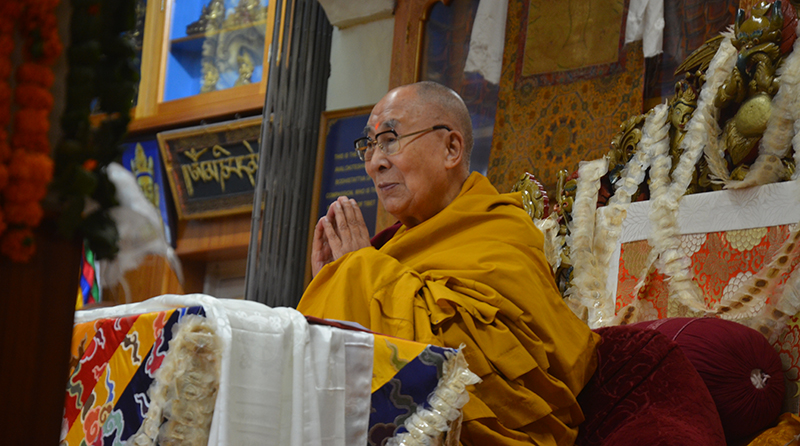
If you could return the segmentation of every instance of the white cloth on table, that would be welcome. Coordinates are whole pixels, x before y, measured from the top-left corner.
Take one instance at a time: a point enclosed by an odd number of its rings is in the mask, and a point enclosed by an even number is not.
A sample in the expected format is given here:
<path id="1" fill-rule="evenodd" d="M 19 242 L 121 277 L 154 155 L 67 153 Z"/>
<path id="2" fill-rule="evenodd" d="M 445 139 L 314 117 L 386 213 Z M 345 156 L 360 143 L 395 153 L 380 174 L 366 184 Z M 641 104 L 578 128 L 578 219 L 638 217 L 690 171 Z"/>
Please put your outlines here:
<path id="1" fill-rule="evenodd" d="M 214 323 L 223 346 L 220 382 L 209 438 L 209 445 L 232 446 L 261 445 L 335 445 L 366 444 L 370 409 L 373 348 L 373 335 L 366 333 L 339 329 L 334 327 L 309 325 L 301 313 L 289 308 L 271 308 L 257 302 L 217 299 L 210 296 L 197 294 L 160 296 L 144 302 L 76 313 L 75 323 L 172 309 L 178 307 L 203 306 L 207 318 Z"/>

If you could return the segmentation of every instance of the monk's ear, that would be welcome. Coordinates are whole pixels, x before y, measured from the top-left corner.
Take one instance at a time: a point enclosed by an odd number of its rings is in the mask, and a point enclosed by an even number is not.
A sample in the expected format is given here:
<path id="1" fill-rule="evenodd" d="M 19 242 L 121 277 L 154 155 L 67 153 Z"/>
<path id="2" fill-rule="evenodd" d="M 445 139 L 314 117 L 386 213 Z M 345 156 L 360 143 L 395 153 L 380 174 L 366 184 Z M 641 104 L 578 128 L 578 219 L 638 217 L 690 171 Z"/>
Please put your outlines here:
<path id="1" fill-rule="evenodd" d="M 464 154 L 464 138 L 460 131 L 456 130 L 451 130 L 446 139 L 445 167 L 449 169 L 459 166 L 462 163 Z"/>

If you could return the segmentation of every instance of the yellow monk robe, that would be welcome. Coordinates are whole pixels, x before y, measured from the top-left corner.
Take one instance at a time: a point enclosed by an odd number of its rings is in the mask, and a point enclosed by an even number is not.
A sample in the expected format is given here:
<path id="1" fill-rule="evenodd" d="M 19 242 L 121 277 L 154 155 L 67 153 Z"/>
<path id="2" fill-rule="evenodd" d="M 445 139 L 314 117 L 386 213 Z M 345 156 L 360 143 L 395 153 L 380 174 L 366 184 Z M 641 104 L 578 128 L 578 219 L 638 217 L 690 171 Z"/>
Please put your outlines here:
<path id="1" fill-rule="evenodd" d="M 437 215 L 410 229 L 403 226 L 380 250 L 370 247 L 346 255 L 324 267 L 309 285 L 297 309 L 306 315 L 357 322 L 374 331 L 420 342 L 456 348 L 462 344 L 470 369 L 484 380 L 470 390 L 470 400 L 464 408 L 463 444 L 517 444 L 572 445 L 584 416 L 575 398 L 596 369 L 595 347 L 600 338 L 571 312 L 559 294 L 542 250 L 543 236 L 522 208 L 521 194 L 499 194 L 485 177 L 475 172 L 466 181 L 458 197 Z"/>

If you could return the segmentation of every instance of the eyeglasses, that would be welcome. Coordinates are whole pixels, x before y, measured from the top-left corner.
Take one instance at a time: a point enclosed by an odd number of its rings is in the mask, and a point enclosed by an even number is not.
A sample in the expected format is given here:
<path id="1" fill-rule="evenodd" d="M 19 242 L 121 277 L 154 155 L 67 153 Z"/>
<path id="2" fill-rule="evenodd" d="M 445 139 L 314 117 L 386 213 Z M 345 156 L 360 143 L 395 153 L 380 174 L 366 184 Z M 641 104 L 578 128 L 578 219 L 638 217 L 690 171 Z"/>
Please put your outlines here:
<path id="1" fill-rule="evenodd" d="M 370 161 L 373 155 L 376 146 L 380 148 L 384 155 L 389 156 L 399 153 L 401 148 L 399 142 L 403 138 L 408 137 L 424 133 L 442 129 L 451 130 L 447 125 L 436 125 L 435 126 L 422 130 L 403 135 L 398 135 L 394 129 L 387 130 L 376 135 L 374 140 L 368 137 L 363 137 L 354 141 L 354 146 L 360 160 L 365 161 Z"/>

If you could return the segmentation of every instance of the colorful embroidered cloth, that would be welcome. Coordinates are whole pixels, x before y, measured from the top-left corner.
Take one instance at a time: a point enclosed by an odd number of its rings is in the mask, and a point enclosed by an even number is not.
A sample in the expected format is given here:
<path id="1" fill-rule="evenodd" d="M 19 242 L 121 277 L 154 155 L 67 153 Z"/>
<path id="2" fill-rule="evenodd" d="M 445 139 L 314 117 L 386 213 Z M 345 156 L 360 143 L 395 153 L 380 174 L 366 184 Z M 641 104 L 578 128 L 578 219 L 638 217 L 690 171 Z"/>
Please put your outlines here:
<path id="1" fill-rule="evenodd" d="M 64 445 L 118 445 L 125 442 L 140 428 L 150 403 L 148 392 L 157 371 L 168 354 L 175 324 L 188 314 L 202 315 L 215 322 L 224 344 L 222 372 L 209 444 L 225 443 L 236 444 L 257 430 L 262 438 L 273 434 L 278 445 L 298 434 L 302 440 L 297 444 L 381 444 L 388 438 L 404 432 L 404 422 L 426 403 L 442 378 L 444 365 L 458 351 L 375 334 L 308 324 L 302 315 L 291 309 L 271 309 L 255 302 L 227 302 L 207 297 L 182 297 L 177 302 L 192 306 L 156 311 L 165 301 L 137 304 L 82 312 L 73 332 L 71 373 L 66 394 L 62 438 Z M 250 404 L 272 407 L 274 413 L 286 413 L 287 421 L 260 415 Z M 316 437 L 294 427 L 312 423 L 322 426 L 322 437 Z M 301 398 L 303 419 L 298 422 L 293 398 Z M 283 370 L 283 378 L 275 382 L 269 377 L 277 377 L 266 364 L 278 365 L 272 368 Z M 335 425 L 339 433 L 328 437 L 330 430 L 325 427 Z M 261 396 L 283 392 L 272 401 Z M 364 404 L 364 411 L 353 407 Z M 256 420 L 261 426 L 247 424 Z M 282 344 L 283 351 L 273 351 Z M 137 315 L 137 309 L 148 310 Z"/>
<path id="2" fill-rule="evenodd" d="M 137 431 L 147 411 L 149 400 L 147 391 L 169 348 L 173 326 L 186 314 L 204 315 L 203 307 L 191 307 L 87 322 L 75 325 L 73 335 L 71 369 L 67 388 L 63 422 L 62 445 L 118 445 Z"/>

